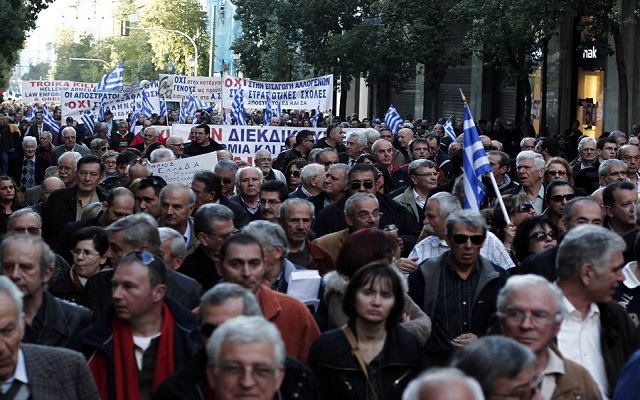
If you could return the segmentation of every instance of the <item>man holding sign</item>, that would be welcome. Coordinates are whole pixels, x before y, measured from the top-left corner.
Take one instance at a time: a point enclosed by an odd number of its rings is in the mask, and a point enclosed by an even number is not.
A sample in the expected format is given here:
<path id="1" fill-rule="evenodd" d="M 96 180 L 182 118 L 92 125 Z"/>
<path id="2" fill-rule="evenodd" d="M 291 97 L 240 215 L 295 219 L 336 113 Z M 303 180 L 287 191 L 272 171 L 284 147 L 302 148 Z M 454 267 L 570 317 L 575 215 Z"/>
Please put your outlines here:
<path id="1" fill-rule="evenodd" d="M 210 127 L 205 124 L 201 124 L 191 129 L 195 134 L 195 140 L 185 147 L 184 154 L 190 156 L 194 156 L 214 152 L 212 151 L 223 150 L 224 146 L 211 139 L 210 132 Z"/>

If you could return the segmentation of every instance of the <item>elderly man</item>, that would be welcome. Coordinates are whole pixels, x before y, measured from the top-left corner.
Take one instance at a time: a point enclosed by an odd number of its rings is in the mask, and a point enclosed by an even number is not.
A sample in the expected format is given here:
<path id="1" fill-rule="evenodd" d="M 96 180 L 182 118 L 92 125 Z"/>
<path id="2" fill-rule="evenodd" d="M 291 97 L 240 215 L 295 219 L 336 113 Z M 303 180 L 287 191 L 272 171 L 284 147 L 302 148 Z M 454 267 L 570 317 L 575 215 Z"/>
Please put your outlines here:
<path id="1" fill-rule="evenodd" d="M 410 178 L 410 183 L 403 193 L 393 198 L 393 200 L 401 204 L 414 215 L 419 224 L 424 220 L 424 209 L 428 197 L 431 190 L 435 188 L 438 184 L 439 169 L 436 163 L 430 160 L 421 159 L 413 161 L 409 166 L 408 170 Z"/>
<path id="2" fill-rule="evenodd" d="M 380 168 L 386 168 L 388 171 L 392 181 L 392 185 L 394 189 L 398 189 L 409 184 L 410 180 L 409 175 L 392 162 L 393 152 L 391 143 L 385 139 L 380 139 L 372 145 L 372 153 Z"/>
<path id="3" fill-rule="evenodd" d="M 58 160 L 63 153 L 72 151 L 80 153 L 83 156 L 87 155 L 91 153 L 90 149 L 77 143 L 76 142 L 76 132 L 75 128 L 71 127 L 67 127 L 61 130 L 61 135 L 63 144 L 58 146 L 54 147 L 52 151 L 53 153 L 52 157 L 53 157 L 54 164 L 58 164 Z"/>
<path id="4" fill-rule="evenodd" d="M 392 146 L 392 163 L 398 166 L 402 165 L 406 163 L 404 156 L 399 150 Z M 393 133 L 390 128 L 384 125 L 379 130 L 379 139 L 387 140 L 389 143 L 393 143 Z M 370 152 L 375 156 L 373 147 Z"/>
<path id="5" fill-rule="evenodd" d="M 564 358 L 555 345 L 554 340 L 560 328 L 565 312 L 562 295 L 559 289 L 544 278 L 536 275 L 523 275 L 509 278 L 507 282 L 498 295 L 497 307 L 501 330 L 504 335 L 515 340 L 528 347 L 535 354 L 537 361 L 536 371 L 542 378 L 540 391 L 544 399 L 557 399 L 567 393 L 572 393 L 576 398 L 596 399 L 600 398 L 600 392 L 596 384 L 587 370 L 574 362 Z"/>
<path id="6" fill-rule="evenodd" d="M 12 280 L 23 294 L 24 310 L 24 342 L 51 346 L 68 347 L 77 334 L 91 323 L 92 314 L 88 309 L 56 298 L 48 292 L 45 287 L 54 273 L 55 255 L 39 236 L 18 234 L 6 237 L 0 245 L 0 255 L 1 273 Z"/>
<path id="7" fill-rule="evenodd" d="M 160 220 L 160 226 L 166 226 L 176 230 L 183 235 L 187 248 L 187 254 L 191 254 L 199 244 L 193 229 L 193 218 L 190 216 L 194 207 L 196 194 L 186 185 L 182 183 L 173 183 L 167 185 L 161 190 L 159 198 L 161 207 Z"/>
<path id="8" fill-rule="evenodd" d="M 460 370 L 453 368 L 442 368 L 428 371 L 411 381 L 403 393 L 402 400 L 449 400 L 453 399 L 462 400 L 483 400 L 484 396 L 481 388 L 477 381 L 463 374 Z"/>
<path id="9" fill-rule="evenodd" d="M 516 158 L 516 163 L 520 184 L 520 188 L 519 193 L 526 194 L 537 215 L 542 214 L 542 208 L 544 204 L 544 187 L 542 183 L 542 179 L 545 171 L 545 165 L 544 158 L 539 154 L 533 151 L 521 151 Z"/>
<path id="10" fill-rule="evenodd" d="M 236 180 L 235 176 L 239 168 L 236 163 L 230 160 L 223 160 L 218 162 L 214 168 L 215 173 L 220 176 L 222 183 L 222 193 L 226 196 L 230 198 L 236 194 Z"/>
<path id="11" fill-rule="evenodd" d="M 133 141 L 135 137 L 134 133 L 129 131 L 129 128 L 127 122 L 123 120 L 118 122 L 117 128 L 117 132 L 112 132 L 110 138 L 110 149 L 120 152 L 129 147 Z"/>
<path id="12" fill-rule="evenodd" d="M 310 269 L 318 270 L 321 275 L 335 269 L 335 261 L 325 249 L 309 240 L 309 236 L 314 216 L 314 205 L 305 199 L 287 199 L 280 207 L 278 221 L 283 228 L 287 237 L 289 251 L 287 259 L 297 265 Z"/>
<path id="13" fill-rule="evenodd" d="M 89 369 L 81 354 L 66 349 L 27 344 L 22 341 L 25 336 L 25 327 L 23 309 L 23 293 L 6 277 L 0 277 L 0 319 L 3 328 L 2 347 L 2 357 L 3 361 L 0 367 L 0 383 L 2 383 L 2 397 L 10 399 L 31 399 L 54 398 L 74 400 L 95 399 L 99 398 L 99 394 Z"/>
<path id="14" fill-rule="evenodd" d="M 269 181 L 264 183 L 260 186 L 259 205 L 259 209 L 262 219 L 272 222 L 276 222 L 281 204 L 288 198 L 288 190 L 285 183 L 278 181 Z"/>
<path id="15" fill-rule="evenodd" d="M 260 205 L 259 200 L 260 189 L 263 179 L 262 171 L 258 168 L 250 167 L 245 167 L 238 170 L 236 174 L 236 180 L 239 193 L 229 199 L 239 204 L 244 210 L 249 217 L 250 221 L 262 219 L 262 216 L 259 210 Z"/>
<path id="16" fill-rule="evenodd" d="M 346 153 L 339 153 L 339 162 L 351 166 L 355 165 L 358 159 L 364 152 L 367 142 L 367 138 L 363 132 L 353 132 L 349 134 L 346 143 Z"/>
<path id="17" fill-rule="evenodd" d="M 573 168 L 573 176 L 575 177 L 581 169 L 586 168 L 596 162 L 598 157 L 598 153 L 597 144 L 596 140 L 590 137 L 584 137 L 578 144 L 578 151 L 580 158 L 580 163 L 576 164 Z"/>
<path id="18" fill-rule="evenodd" d="M 610 398 L 613 394 L 624 363 L 640 345 L 640 339 L 635 326 L 623 308 L 612 300 L 613 293 L 624 278 L 622 271 L 625 243 L 617 234 L 599 226 L 583 225 L 569 231 L 560 244 L 556 260 L 558 279 L 556 283 L 563 295 L 563 304 L 568 314 L 563 322 L 557 337 L 558 348 L 563 356 L 585 367 L 597 383 L 603 398 Z"/>
<path id="19" fill-rule="evenodd" d="M 182 235 L 174 229 L 167 227 L 158 227 L 161 243 L 160 250 L 167 266 L 169 268 L 173 270 L 178 270 L 181 266 L 186 256 L 186 247 Z"/>
<path id="20" fill-rule="evenodd" d="M 286 183 L 286 179 L 283 173 L 276 169 L 272 168 L 272 165 L 271 165 L 273 158 L 270 152 L 266 149 L 262 149 L 257 151 L 254 155 L 254 161 L 255 167 L 261 169 L 264 181 L 278 181 Z"/>
<path id="21" fill-rule="evenodd" d="M 618 158 L 622 160 L 627 166 L 627 177 L 636 187 L 639 194 L 640 192 L 640 179 L 638 179 L 640 175 L 638 171 L 640 164 L 640 147 L 633 145 L 624 145 L 619 149 L 618 154 Z"/>
<path id="22" fill-rule="evenodd" d="M 626 181 L 627 165 L 624 161 L 616 159 L 611 159 L 605 161 L 601 163 L 598 169 L 599 183 L 600 187 L 604 187 L 612 183 Z"/>
<path id="23" fill-rule="evenodd" d="M 187 362 L 200 349 L 198 324 L 195 316 L 189 310 L 166 298 L 168 280 L 166 271 L 170 271 L 159 255 L 141 251 L 134 251 L 126 254 L 120 259 L 111 281 L 113 308 L 113 317 L 106 320 L 98 320 L 78 338 L 77 348 L 85 354 L 102 398 L 111 398 L 115 392 L 117 398 L 150 398 L 159 384 Z"/>
<path id="24" fill-rule="evenodd" d="M 603 198 L 604 210 L 607 216 L 606 225 L 613 231 L 621 235 L 633 232 L 635 228 L 635 217 L 634 212 L 638 196 L 635 185 L 630 182 L 624 181 L 622 182 L 616 182 L 606 186 L 603 191 Z"/>
<path id="25" fill-rule="evenodd" d="M 76 186 L 66 188 L 55 191 L 50 196 L 42 211 L 43 227 L 43 237 L 47 243 L 53 246 L 56 244 L 60 230 L 65 224 L 81 219 L 82 210 L 93 203 L 106 201 L 106 194 L 98 185 L 102 179 L 104 170 L 104 166 L 99 158 L 93 155 L 87 155 L 78 160 L 75 173 Z"/>
<path id="26" fill-rule="evenodd" d="M 214 172 L 208 171 L 200 171 L 194 174 L 191 187 L 196 196 L 196 200 L 193 214 L 203 205 L 208 204 L 220 204 L 229 208 L 234 214 L 234 224 L 237 229 L 241 228 L 250 222 L 248 215 L 238 203 L 230 200 L 223 192 L 222 178 Z"/>
<path id="27" fill-rule="evenodd" d="M 166 142 L 166 147 L 172 151 L 175 155 L 175 159 L 179 159 L 188 157 L 189 156 L 184 154 L 185 147 L 183 138 L 179 136 L 174 136 L 169 137 Z"/>
<path id="28" fill-rule="evenodd" d="M 403 267 L 408 267 L 412 270 L 419 264 L 429 259 L 440 256 L 449 249 L 446 232 L 446 222 L 449 216 L 462 209 L 460 203 L 453 194 L 445 192 L 441 192 L 434 195 L 428 199 L 425 208 L 424 229 L 428 235 L 425 239 L 420 241 L 410 252 L 409 258 L 417 263 L 413 265 L 402 263 Z M 504 245 L 492 232 L 487 232 L 487 238 L 480 251 L 480 255 L 486 258 L 494 264 L 499 266 L 505 269 L 509 269 L 515 266 Z"/>
<path id="29" fill-rule="evenodd" d="M 276 325 L 282 336 L 288 354 L 302 361 L 306 361 L 311 344 L 320 334 L 319 330 L 313 317 L 307 308 L 299 301 L 293 298 L 275 291 L 264 285 L 265 266 L 264 264 L 265 256 L 260 244 L 253 236 L 245 234 L 238 234 L 230 237 L 225 241 L 220 252 L 220 257 L 216 262 L 219 274 L 224 278 L 225 282 L 236 283 L 253 292 L 257 298 L 265 318 Z"/>
<path id="30" fill-rule="evenodd" d="M 408 164 L 411 160 L 409 154 L 409 144 L 415 137 L 413 130 L 410 128 L 406 127 L 399 130 L 396 135 L 398 144 L 397 148 L 404 157 L 405 162 L 400 164 L 401 165 Z"/>
<path id="31" fill-rule="evenodd" d="M 53 176 L 44 179 L 41 185 L 37 188 L 39 193 L 38 202 L 31 207 L 35 211 L 40 215 L 50 195 L 56 190 L 65 188 L 65 185 L 63 181 L 57 177 Z"/>
<path id="32" fill-rule="evenodd" d="M 315 142 L 315 135 L 311 130 L 303 129 L 297 132 L 295 136 L 295 146 L 288 150 L 281 152 L 273 163 L 273 168 L 282 172 L 284 172 L 288 164 L 295 159 L 300 158 L 307 158 L 308 153 L 313 149 Z"/>
<path id="33" fill-rule="evenodd" d="M 112 303 L 110 282 L 121 258 L 127 253 L 133 251 L 145 251 L 158 255 L 160 250 L 160 240 L 157 223 L 148 214 L 138 213 L 119 220 L 107 226 L 109 247 L 105 255 L 113 268 L 104 270 L 89 278 L 85 286 L 85 298 L 82 302 L 94 311 L 96 321 L 108 314 L 109 307 Z M 167 296 L 188 309 L 196 308 L 202 291 L 201 285 L 194 280 L 170 269 L 167 269 Z"/>
<path id="34" fill-rule="evenodd" d="M 597 160 L 587 167 L 580 170 L 574 177 L 574 186 L 581 189 L 586 193 L 590 194 L 599 188 L 599 168 L 601 164 L 606 161 L 615 159 L 617 147 L 615 139 L 610 137 L 597 139 L 597 152 L 598 156 Z"/>
<path id="35" fill-rule="evenodd" d="M 142 152 L 150 145 L 157 142 L 158 140 L 158 133 L 156 129 L 152 127 L 147 127 L 148 128 L 145 128 L 142 137 L 143 135 L 144 141 L 141 143 L 137 144 L 133 146 Z"/>
<path id="36" fill-rule="evenodd" d="M 165 148 L 159 148 L 154 150 L 153 150 L 149 156 L 150 162 L 153 163 L 166 162 L 175 160 L 175 156 L 173 152 L 169 149 Z"/>
<path id="37" fill-rule="evenodd" d="M 313 163 L 305 166 L 299 172 L 302 183 L 297 189 L 289 194 L 288 198 L 297 198 L 308 199 L 309 197 L 317 195 L 322 192 L 325 175 L 325 169 L 321 164 Z"/>
<path id="38" fill-rule="evenodd" d="M 450 215 L 446 222 L 446 239 L 450 250 L 437 257 L 425 261 L 409 275 L 409 295 L 424 312 L 432 318 L 433 330 L 425 346 L 425 350 L 431 365 L 446 365 L 454 351 L 474 342 L 488 330 L 491 315 L 495 312 L 497 294 L 506 281 L 506 271 L 480 255 L 480 251 L 485 241 L 488 229 L 483 217 L 477 211 L 461 210 Z"/>
<path id="39" fill-rule="evenodd" d="M 233 223 L 234 214 L 228 207 L 218 204 L 205 204 L 196 211 L 194 219 L 194 231 L 200 243 L 193 253 L 192 253 L 185 258 L 178 272 L 195 279 L 206 291 L 220 281 L 220 276 L 216 270 L 215 261 L 219 256 L 222 245 L 225 239 L 233 234 L 237 231 Z"/>
<path id="40" fill-rule="evenodd" d="M 520 151 L 534 151 L 535 147 L 535 138 L 531 137 L 524 137 L 520 142 Z"/>
<path id="41" fill-rule="evenodd" d="M 37 144 L 35 138 L 31 136 L 25 136 L 22 143 L 23 153 L 14 155 L 9 158 L 8 174 L 18 185 L 23 194 L 28 189 L 41 184 L 44 179 L 45 171 L 50 164 L 45 158 L 36 155 L 36 150 Z"/>
<path id="42" fill-rule="evenodd" d="M 190 156 L 194 156 L 213 152 L 215 151 L 224 149 L 224 146 L 220 144 L 211 138 L 210 127 L 205 124 L 195 126 L 192 130 L 195 134 L 195 140 L 185 147 L 184 153 Z"/>

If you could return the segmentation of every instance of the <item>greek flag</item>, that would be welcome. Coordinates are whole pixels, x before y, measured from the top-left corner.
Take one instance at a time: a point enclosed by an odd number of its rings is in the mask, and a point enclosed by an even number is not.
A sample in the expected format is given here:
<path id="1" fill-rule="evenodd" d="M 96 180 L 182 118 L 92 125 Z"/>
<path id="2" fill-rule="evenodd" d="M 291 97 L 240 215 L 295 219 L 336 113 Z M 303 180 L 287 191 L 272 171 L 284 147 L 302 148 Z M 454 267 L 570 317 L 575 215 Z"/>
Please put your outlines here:
<path id="1" fill-rule="evenodd" d="M 232 105 L 232 115 L 236 121 L 236 125 L 247 125 L 244 107 L 243 94 L 243 90 L 241 89 L 236 90 L 236 91 Z"/>
<path id="2" fill-rule="evenodd" d="M 205 101 L 203 101 L 192 96 L 190 96 L 189 102 L 193 104 L 194 112 L 193 116 L 195 117 L 195 112 L 199 109 L 201 109 L 208 112 L 209 111 L 216 105 Z"/>
<path id="3" fill-rule="evenodd" d="M 185 104 L 184 100 L 181 100 L 180 103 L 180 111 L 178 124 L 184 124 L 188 115 L 187 113 L 188 103 Z"/>
<path id="4" fill-rule="evenodd" d="M 124 86 L 124 62 L 119 64 L 115 67 L 102 78 L 98 83 L 94 89 L 94 92 L 108 92 L 120 90 L 123 90 Z"/>
<path id="5" fill-rule="evenodd" d="M 32 123 L 38 111 L 36 104 L 33 104 L 32 108 L 28 116 L 27 117 Z"/>
<path id="6" fill-rule="evenodd" d="M 394 135 L 403 122 L 401 117 L 393 105 L 390 106 L 384 118 L 385 123 L 391 130 Z"/>
<path id="7" fill-rule="evenodd" d="M 479 210 L 479 207 L 484 197 L 484 192 L 481 180 L 482 174 L 491 172 L 490 164 L 484 148 L 479 138 L 479 135 L 470 111 L 468 105 L 465 105 L 464 122 L 464 147 L 463 158 L 464 176 L 463 180 L 464 184 L 464 208 L 468 209 Z"/>
<path id="8" fill-rule="evenodd" d="M 320 102 L 319 102 L 314 116 L 313 118 L 313 122 L 312 126 L 315 127 L 317 127 L 318 119 L 319 119 L 320 109 Z"/>
<path id="9" fill-rule="evenodd" d="M 149 118 L 152 116 L 153 112 L 153 106 L 150 101 L 144 90 L 142 92 L 142 109 L 141 111 L 145 118 Z"/>
<path id="10" fill-rule="evenodd" d="M 232 125 L 232 123 L 231 114 L 228 112 L 224 112 L 223 115 L 223 121 L 225 125 Z"/>
<path id="11" fill-rule="evenodd" d="M 281 104 L 282 103 L 278 102 L 277 108 L 276 112 L 277 111 L 276 115 L 279 120 L 281 120 L 282 116 L 282 113 Z"/>
<path id="12" fill-rule="evenodd" d="M 81 117 L 81 123 L 83 123 L 88 133 L 92 136 L 93 136 L 94 132 L 94 117 L 92 112 L 88 110 L 86 110 Z"/>
<path id="13" fill-rule="evenodd" d="M 135 128 L 138 117 L 140 115 L 142 107 L 138 103 L 135 98 L 133 100 L 132 115 L 130 123 L 129 131 L 135 133 Z"/>
<path id="14" fill-rule="evenodd" d="M 168 123 L 168 119 L 167 108 L 166 99 L 164 95 L 163 95 L 161 100 L 160 103 L 160 111 L 159 113 L 160 115 L 165 117 L 165 123 L 169 124 Z"/>
<path id="15" fill-rule="evenodd" d="M 98 121 L 104 121 L 105 117 L 105 114 L 108 109 L 109 108 L 106 108 L 105 96 L 103 96 L 103 98 L 101 102 L 98 114 Z"/>
<path id="16" fill-rule="evenodd" d="M 456 139 L 455 131 L 451 122 L 451 118 L 448 118 L 443 127 L 444 130 L 446 135 L 447 136 L 451 138 L 451 140 L 455 141 Z"/>
<path id="17" fill-rule="evenodd" d="M 46 123 L 51 129 L 51 130 L 57 134 L 59 134 L 60 130 L 60 126 L 58 124 L 54 119 L 52 114 L 49 113 L 48 108 L 46 104 L 44 104 L 43 107 L 43 117 L 44 123 Z"/>
<path id="18" fill-rule="evenodd" d="M 273 114 L 270 96 L 270 92 L 267 92 L 267 96 L 266 101 L 267 101 L 266 108 L 264 114 L 264 118 L 263 125 L 268 126 L 266 125 L 271 125 L 270 124 Z"/>

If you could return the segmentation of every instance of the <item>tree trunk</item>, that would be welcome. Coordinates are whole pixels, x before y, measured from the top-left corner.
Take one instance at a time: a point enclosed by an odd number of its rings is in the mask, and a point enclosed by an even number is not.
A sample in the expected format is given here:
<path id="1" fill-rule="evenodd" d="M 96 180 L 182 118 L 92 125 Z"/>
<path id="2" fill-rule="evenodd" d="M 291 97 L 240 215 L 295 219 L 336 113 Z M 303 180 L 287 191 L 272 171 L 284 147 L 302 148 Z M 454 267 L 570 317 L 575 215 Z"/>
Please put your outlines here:
<path id="1" fill-rule="evenodd" d="M 628 103 L 627 72 L 624 56 L 623 42 L 620 28 L 617 27 L 612 29 L 611 33 L 614 40 L 615 56 L 618 75 L 618 89 L 619 93 L 618 98 L 618 120 L 616 129 L 624 132 L 628 132 Z"/>

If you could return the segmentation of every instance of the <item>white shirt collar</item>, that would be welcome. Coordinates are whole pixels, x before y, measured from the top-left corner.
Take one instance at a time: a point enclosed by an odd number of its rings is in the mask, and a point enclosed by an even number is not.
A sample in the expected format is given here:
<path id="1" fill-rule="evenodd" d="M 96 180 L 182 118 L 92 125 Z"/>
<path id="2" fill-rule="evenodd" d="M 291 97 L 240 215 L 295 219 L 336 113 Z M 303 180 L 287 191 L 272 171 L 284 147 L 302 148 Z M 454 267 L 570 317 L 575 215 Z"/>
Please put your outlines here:
<path id="1" fill-rule="evenodd" d="M 17 380 L 22 383 L 27 384 L 28 380 L 25 362 L 23 350 L 19 348 L 18 353 L 18 358 L 17 362 L 13 376 L 2 383 L 2 392 L 6 393 L 9 389 L 14 380 Z"/>
<path id="2" fill-rule="evenodd" d="M 625 265 L 622 271 L 624 275 L 625 279 L 624 279 L 623 283 L 626 287 L 630 289 L 634 289 L 640 286 L 640 281 L 635 274 L 637 267 L 637 261 L 632 261 Z"/>
<path id="3" fill-rule="evenodd" d="M 581 313 L 574 306 L 563 294 L 563 302 L 568 315 L 572 316 L 576 316 L 581 319 L 582 319 Z M 590 319 L 594 319 L 599 318 L 600 311 L 596 304 L 592 302 L 589 307 L 587 315 L 584 320 Z"/>

